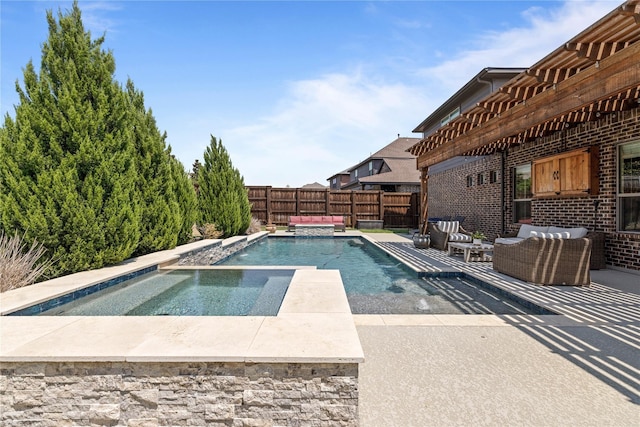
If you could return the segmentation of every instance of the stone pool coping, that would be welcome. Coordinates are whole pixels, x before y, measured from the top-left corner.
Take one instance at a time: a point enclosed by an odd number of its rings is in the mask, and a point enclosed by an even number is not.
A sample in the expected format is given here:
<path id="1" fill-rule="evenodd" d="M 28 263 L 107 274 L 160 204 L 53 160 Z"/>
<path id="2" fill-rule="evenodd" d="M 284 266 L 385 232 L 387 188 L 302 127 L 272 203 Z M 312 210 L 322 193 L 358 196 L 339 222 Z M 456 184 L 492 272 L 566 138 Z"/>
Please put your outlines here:
<path id="1" fill-rule="evenodd" d="M 311 363 L 363 363 L 364 356 L 339 271 L 298 267 L 294 275 L 277 316 L 139 316 L 0 316 L 0 362 L 84 361 L 177 362 Z M 172 268 L 182 254 L 205 248 L 221 241 L 203 240 L 170 250 L 135 258 L 117 266 L 66 276 L 4 293 L 0 297 L 0 312 L 4 314 L 131 272 L 154 265 Z M 264 237 L 268 233 L 257 233 L 240 239 L 256 239 Z M 231 244 L 239 238 L 233 240 L 222 244 Z"/>

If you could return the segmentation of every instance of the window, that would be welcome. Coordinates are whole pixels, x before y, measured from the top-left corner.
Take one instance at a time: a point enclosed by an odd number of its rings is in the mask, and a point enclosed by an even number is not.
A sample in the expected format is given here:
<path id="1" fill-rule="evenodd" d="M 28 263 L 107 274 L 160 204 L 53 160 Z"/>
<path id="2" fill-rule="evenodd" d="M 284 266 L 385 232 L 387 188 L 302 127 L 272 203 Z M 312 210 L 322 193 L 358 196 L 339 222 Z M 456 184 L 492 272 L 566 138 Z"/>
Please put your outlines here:
<path id="1" fill-rule="evenodd" d="M 441 119 L 441 126 L 444 126 L 454 119 L 460 115 L 460 107 L 458 107 Z"/>
<path id="2" fill-rule="evenodd" d="M 531 222 L 531 200 L 532 196 L 531 177 L 531 165 L 529 164 L 515 167 L 513 175 L 514 176 L 513 191 L 513 218 L 515 223 L 527 223 Z"/>
<path id="3" fill-rule="evenodd" d="M 469 187 L 473 186 L 473 177 L 470 175 L 469 174 L 466 178 L 467 183 L 467 187 Z"/>
<path id="4" fill-rule="evenodd" d="M 369 161 L 368 165 L 369 175 L 372 175 L 373 173 L 373 162 L 371 161 Z"/>
<path id="5" fill-rule="evenodd" d="M 493 170 L 489 172 L 489 183 L 496 183 L 497 181 L 497 171 Z"/>
<path id="6" fill-rule="evenodd" d="M 477 176 L 477 185 L 481 185 L 484 184 L 484 174 L 482 173 L 478 173 Z"/>
<path id="7" fill-rule="evenodd" d="M 619 168 L 618 191 L 618 209 L 619 215 L 618 222 L 620 231 L 631 232 L 640 232 L 640 141 L 626 144 L 619 146 Z"/>
<path id="8" fill-rule="evenodd" d="M 357 180 L 358 176 L 358 169 L 355 169 L 354 174 L 354 175 Z"/>

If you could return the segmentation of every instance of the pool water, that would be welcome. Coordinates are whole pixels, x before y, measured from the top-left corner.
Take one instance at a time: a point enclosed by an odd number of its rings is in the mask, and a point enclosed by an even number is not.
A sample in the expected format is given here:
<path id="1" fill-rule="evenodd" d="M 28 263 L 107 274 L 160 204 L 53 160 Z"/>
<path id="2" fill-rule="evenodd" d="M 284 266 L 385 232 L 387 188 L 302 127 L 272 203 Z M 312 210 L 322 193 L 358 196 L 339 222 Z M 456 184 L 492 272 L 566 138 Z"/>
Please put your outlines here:
<path id="1" fill-rule="evenodd" d="M 515 299 L 492 293 L 481 281 L 471 279 L 463 274 L 446 274 L 442 277 L 421 277 L 415 272 L 371 243 L 359 238 L 280 238 L 272 237 L 261 240 L 219 263 L 224 265 L 245 266 L 251 265 L 314 266 L 320 269 L 336 269 L 340 271 L 351 309 L 354 314 L 544 314 L 544 309 L 538 309 Z"/>
<path id="2" fill-rule="evenodd" d="M 203 270 L 173 270 L 148 273 L 40 313 L 42 315 L 69 315 L 98 316 L 102 315 L 117 316 L 129 315 L 133 316 L 156 315 L 188 316 L 247 315 L 276 316 L 295 270 Z"/>

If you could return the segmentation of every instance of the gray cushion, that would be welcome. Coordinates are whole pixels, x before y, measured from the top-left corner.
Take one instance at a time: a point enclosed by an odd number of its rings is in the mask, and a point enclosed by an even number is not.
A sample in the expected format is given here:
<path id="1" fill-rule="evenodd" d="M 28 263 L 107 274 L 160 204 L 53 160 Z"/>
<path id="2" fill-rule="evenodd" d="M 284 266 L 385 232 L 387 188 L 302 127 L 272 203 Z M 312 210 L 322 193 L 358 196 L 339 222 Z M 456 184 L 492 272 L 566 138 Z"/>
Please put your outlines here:
<path id="1" fill-rule="evenodd" d="M 511 237 L 509 238 L 496 238 L 494 243 L 509 244 L 519 243 L 520 242 L 524 240 L 521 238 L 515 237 Z"/>

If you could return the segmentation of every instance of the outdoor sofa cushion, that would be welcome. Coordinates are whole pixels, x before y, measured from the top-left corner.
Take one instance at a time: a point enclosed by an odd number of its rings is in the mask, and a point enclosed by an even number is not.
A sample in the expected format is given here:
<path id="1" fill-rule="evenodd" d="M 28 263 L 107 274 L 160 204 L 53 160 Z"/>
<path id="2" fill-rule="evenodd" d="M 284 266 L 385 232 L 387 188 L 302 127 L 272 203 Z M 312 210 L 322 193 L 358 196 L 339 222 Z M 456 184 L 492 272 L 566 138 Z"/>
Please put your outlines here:
<path id="1" fill-rule="evenodd" d="M 472 242 L 473 240 L 471 236 L 467 234 L 461 233 L 450 233 L 449 236 L 448 241 L 451 242 Z"/>
<path id="2" fill-rule="evenodd" d="M 583 227 L 570 228 L 550 226 L 535 226 L 527 224 L 523 224 L 520 228 L 516 237 L 504 237 L 496 238 L 494 243 L 507 244 L 512 244 L 517 243 L 529 237 L 554 238 L 570 238 L 572 239 L 585 237 L 589 231 Z"/>
<path id="3" fill-rule="evenodd" d="M 437 224 L 438 229 L 443 232 L 450 233 L 458 233 L 459 229 L 459 222 L 457 221 L 438 221 Z"/>

